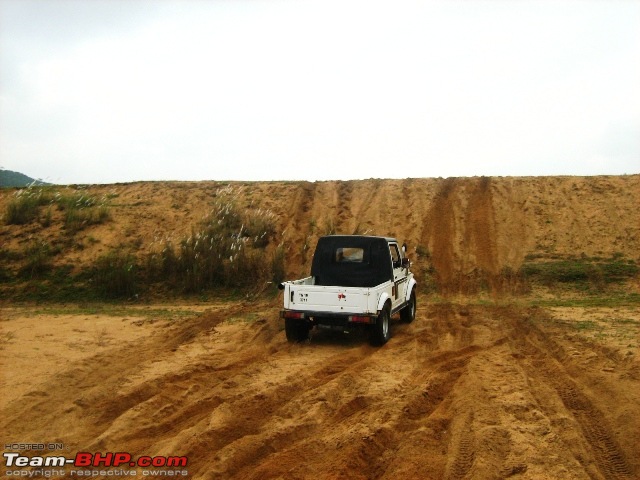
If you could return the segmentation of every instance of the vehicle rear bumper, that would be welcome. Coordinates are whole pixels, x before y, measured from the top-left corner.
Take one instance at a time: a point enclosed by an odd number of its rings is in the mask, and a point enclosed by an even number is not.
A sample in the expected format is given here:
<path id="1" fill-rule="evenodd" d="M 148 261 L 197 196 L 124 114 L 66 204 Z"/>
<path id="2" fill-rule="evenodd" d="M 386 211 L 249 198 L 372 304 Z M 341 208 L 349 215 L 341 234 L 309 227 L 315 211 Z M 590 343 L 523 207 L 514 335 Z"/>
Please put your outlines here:
<path id="1" fill-rule="evenodd" d="M 375 324 L 377 320 L 377 314 L 342 313 L 307 311 L 301 311 L 285 309 L 280 311 L 280 318 L 287 319 L 293 319 L 307 322 L 311 325 L 323 324 L 326 325 L 341 325 L 364 324 Z"/>

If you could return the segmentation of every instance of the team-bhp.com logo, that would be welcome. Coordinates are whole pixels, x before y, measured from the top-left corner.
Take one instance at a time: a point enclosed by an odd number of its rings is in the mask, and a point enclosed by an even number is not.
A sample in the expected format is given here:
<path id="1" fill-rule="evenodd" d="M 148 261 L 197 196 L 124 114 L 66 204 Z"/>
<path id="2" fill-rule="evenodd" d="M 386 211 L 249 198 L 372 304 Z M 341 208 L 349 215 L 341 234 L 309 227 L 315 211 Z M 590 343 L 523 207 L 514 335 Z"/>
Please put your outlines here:
<path id="1" fill-rule="evenodd" d="M 186 456 L 142 456 L 136 457 L 126 452 L 117 452 L 97 453 L 79 452 L 72 459 L 65 456 L 25 456 L 18 453 L 8 452 L 3 454 L 5 461 L 5 467 L 16 470 L 5 472 L 11 476 L 22 476 L 20 469 L 73 467 L 69 476 L 92 476 L 94 472 L 98 472 L 95 468 L 104 469 L 108 468 L 123 469 L 132 468 L 155 469 L 163 469 L 163 474 L 171 476 L 183 476 L 189 473 L 183 469 L 187 466 L 188 460 Z M 154 470 L 142 470 L 142 476 L 157 475 L 160 471 Z M 133 470 L 128 472 L 118 472 L 122 474 L 135 476 L 137 471 Z M 100 474 L 105 475 L 106 473 L 101 470 Z M 114 470 L 110 470 L 111 475 Z"/>

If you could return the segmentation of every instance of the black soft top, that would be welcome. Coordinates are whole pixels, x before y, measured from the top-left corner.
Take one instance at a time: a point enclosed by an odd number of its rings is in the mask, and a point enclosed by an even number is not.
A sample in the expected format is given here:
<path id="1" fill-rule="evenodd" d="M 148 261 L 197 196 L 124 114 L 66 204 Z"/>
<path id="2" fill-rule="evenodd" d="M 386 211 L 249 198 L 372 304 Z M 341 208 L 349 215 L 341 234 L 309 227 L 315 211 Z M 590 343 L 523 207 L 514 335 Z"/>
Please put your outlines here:
<path id="1" fill-rule="evenodd" d="M 321 237 L 318 241 L 312 264 L 311 275 L 315 277 L 315 285 L 323 285 L 357 287 L 373 287 L 393 279 L 393 269 L 388 243 L 397 241 L 392 238 L 369 236 L 333 235 Z"/>

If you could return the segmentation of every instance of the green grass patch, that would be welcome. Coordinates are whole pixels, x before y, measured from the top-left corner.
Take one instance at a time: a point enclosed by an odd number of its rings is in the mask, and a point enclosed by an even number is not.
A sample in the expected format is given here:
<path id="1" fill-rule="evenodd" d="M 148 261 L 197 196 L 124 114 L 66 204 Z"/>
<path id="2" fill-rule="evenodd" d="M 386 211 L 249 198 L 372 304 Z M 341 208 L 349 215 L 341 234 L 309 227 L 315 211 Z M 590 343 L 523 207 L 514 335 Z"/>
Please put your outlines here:
<path id="1" fill-rule="evenodd" d="M 598 328 L 599 328 L 596 322 L 595 322 L 591 320 L 583 320 L 571 324 L 573 328 L 574 328 L 581 331 L 586 330 L 594 330 Z"/>
<path id="2" fill-rule="evenodd" d="M 34 314 L 55 315 L 100 315 L 118 317 L 141 317 L 145 319 L 153 319 L 170 320 L 183 319 L 195 317 L 201 314 L 201 312 L 178 308 L 170 308 L 154 307 L 144 308 L 128 306 L 121 303 L 89 302 L 63 306 L 55 305 L 44 307 L 39 307 L 32 310 Z"/>
<path id="3" fill-rule="evenodd" d="M 640 269 L 634 260 L 626 260 L 617 255 L 609 259 L 569 258 L 550 261 L 526 262 L 519 271 L 529 282 L 539 282 L 544 285 L 551 286 L 559 284 L 572 284 L 583 289 L 587 287 L 603 288 L 608 285 L 623 282 L 637 276 Z"/>
<path id="4" fill-rule="evenodd" d="M 625 294 L 623 293 L 617 293 L 605 296 L 589 296 L 574 298 L 538 299 L 532 299 L 528 302 L 531 306 L 548 307 L 611 307 L 634 306 L 640 305 L 640 294 L 634 293 Z"/>
<path id="5" fill-rule="evenodd" d="M 640 325 L 640 321 L 635 319 L 627 318 L 617 318 L 613 320 L 613 323 L 624 325 Z"/>

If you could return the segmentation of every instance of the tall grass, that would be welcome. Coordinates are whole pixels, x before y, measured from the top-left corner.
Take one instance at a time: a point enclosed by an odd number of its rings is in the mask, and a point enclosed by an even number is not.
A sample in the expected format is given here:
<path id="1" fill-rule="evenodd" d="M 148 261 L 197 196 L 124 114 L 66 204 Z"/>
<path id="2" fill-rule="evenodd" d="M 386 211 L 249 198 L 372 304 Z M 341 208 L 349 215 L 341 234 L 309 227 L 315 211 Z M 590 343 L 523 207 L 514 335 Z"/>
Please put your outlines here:
<path id="1" fill-rule="evenodd" d="M 95 286 L 102 295 L 108 298 L 114 298 L 131 297 L 136 294 L 138 265 L 135 256 L 127 252 L 116 250 L 98 258 L 95 264 L 93 279 Z"/>
<path id="2" fill-rule="evenodd" d="M 37 187 L 31 186 L 15 192 L 15 198 L 8 203 L 5 214 L 5 224 L 23 225 L 39 219 L 42 205 L 50 205 L 41 222 L 44 227 L 51 225 L 52 221 L 52 215 L 51 206 L 56 205 L 59 211 L 63 211 L 63 225 L 68 232 L 74 233 L 88 226 L 103 223 L 110 219 L 110 215 L 106 197 L 99 199 L 81 190 L 70 193 L 54 192 L 51 187 Z"/>
<path id="3" fill-rule="evenodd" d="M 79 208 L 75 207 L 66 209 L 64 216 L 64 228 L 70 232 L 76 232 L 91 225 L 102 224 L 111 218 L 108 208 L 103 205 L 92 207 L 83 207 Z"/>
<path id="4" fill-rule="evenodd" d="M 273 213 L 267 210 L 259 209 L 255 210 L 247 210 L 243 215 L 244 219 L 242 235 L 250 239 L 253 247 L 259 248 L 263 248 L 268 245 L 275 233 L 275 217 Z"/>
<path id="5" fill-rule="evenodd" d="M 269 278 L 271 266 L 268 259 L 262 250 L 269 244 L 275 232 L 275 218 L 271 212 L 263 210 L 242 210 L 232 201 L 218 201 L 200 224 L 192 230 L 189 236 L 180 240 L 176 246 L 171 239 L 164 240 L 161 251 L 149 254 L 146 263 L 149 277 L 153 281 L 164 281 L 187 292 L 198 292 L 216 287 L 237 288 L 255 287 Z"/>
<path id="6" fill-rule="evenodd" d="M 18 190 L 15 194 L 14 198 L 8 204 L 6 208 L 5 219 L 5 223 L 11 225 L 23 225 L 31 222 L 35 220 L 39 217 L 40 207 L 51 202 L 52 198 L 51 193 L 42 188 L 35 188 L 29 187 L 29 188 Z"/>
<path id="7" fill-rule="evenodd" d="M 103 223 L 110 219 L 110 215 L 109 210 L 106 204 L 106 198 L 99 199 L 82 191 L 77 191 L 70 195 L 64 195 L 56 194 L 55 201 L 59 209 L 64 213 L 63 218 L 63 223 L 64 227 L 68 232 L 73 233 L 81 230 L 89 226 Z"/>
<path id="8" fill-rule="evenodd" d="M 286 258 L 284 246 L 283 244 L 279 244 L 275 250 L 272 256 L 271 263 L 271 269 L 272 281 L 276 286 L 285 279 L 285 258 Z"/>

